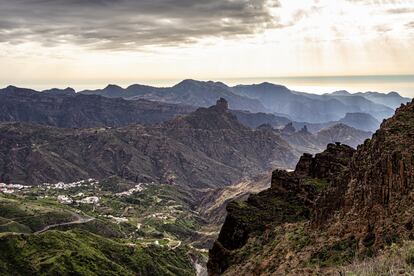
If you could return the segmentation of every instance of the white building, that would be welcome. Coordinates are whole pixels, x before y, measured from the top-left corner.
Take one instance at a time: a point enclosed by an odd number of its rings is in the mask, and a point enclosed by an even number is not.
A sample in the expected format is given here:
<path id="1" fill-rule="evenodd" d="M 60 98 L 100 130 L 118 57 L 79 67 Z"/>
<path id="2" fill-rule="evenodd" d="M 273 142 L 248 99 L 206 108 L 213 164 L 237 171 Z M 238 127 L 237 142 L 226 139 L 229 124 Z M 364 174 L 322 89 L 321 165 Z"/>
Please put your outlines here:
<path id="1" fill-rule="evenodd" d="M 97 204 L 99 201 L 99 197 L 93 196 L 89 197 L 88 197 L 81 199 L 83 200 L 78 201 L 79 203 L 88 204 Z"/>
<path id="2" fill-rule="evenodd" d="M 69 197 L 64 195 L 60 195 L 57 197 L 57 201 L 62 204 L 72 204 L 73 202 L 73 200 Z"/>

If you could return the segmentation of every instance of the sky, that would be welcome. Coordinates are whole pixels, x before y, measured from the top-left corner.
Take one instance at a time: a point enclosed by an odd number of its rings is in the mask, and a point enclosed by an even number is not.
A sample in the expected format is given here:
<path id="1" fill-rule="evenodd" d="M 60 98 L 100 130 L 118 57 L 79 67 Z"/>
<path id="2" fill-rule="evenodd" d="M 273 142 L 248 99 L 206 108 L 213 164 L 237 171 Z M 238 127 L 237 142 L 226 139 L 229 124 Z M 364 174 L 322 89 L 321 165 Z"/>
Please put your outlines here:
<path id="1" fill-rule="evenodd" d="M 36 88 L 62 87 L 71 86 L 80 89 L 102 87 L 109 83 L 124 85 L 142 83 L 162 86 L 172 84 L 182 79 L 219 80 L 237 83 L 254 82 L 263 79 L 285 80 L 290 85 L 300 87 L 328 87 L 325 82 L 295 82 L 296 78 L 330 76 L 414 75 L 414 0 L 198 0 L 13 0 L 0 0 L 0 88 L 10 84 Z M 414 80 L 409 78 L 402 82 L 376 81 L 353 87 L 350 82 L 331 83 L 329 88 L 380 90 L 400 90 L 405 94 L 414 93 Z"/>

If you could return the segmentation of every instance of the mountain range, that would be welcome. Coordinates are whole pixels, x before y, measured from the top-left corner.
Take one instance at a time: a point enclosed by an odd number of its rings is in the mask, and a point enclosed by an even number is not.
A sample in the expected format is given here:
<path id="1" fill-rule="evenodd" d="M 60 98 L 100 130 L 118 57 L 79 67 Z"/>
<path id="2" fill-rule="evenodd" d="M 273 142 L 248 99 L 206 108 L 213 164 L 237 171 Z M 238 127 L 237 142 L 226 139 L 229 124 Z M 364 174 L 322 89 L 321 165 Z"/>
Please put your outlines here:
<path id="1" fill-rule="evenodd" d="M 195 187 L 217 187 L 229 185 L 244 176 L 256 175 L 275 166 L 289 168 L 296 162 L 297 156 L 288 143 L 275 134 L 252 130 L 239 123 L 236 117 L 227 110 L 227 103 L 223 100 L 223 107 L 220 103 L 209 108 L 199 108 L 194 112 L 154 126 L 133 125 L 121 128 L 62 129 L 21 123 L 6 123 L 0 125 L 1 182 L 32 184 L 57 181 L 73 181 L 91 177 L 99 179 L 114 175 L 137 182 L 144 180 L 167 183 L 173 183 Z"/>
<path id="2" fill-rule="evenodd" d="M 222 97 L 227 99 L 231 109 L 270 113 L 283 116 L 295 121 L 305 121 L 311 123 L 319 123 L 339 120 L 348 113 L 367 113 L 380 121 L 393 115 L 393 110 L 402 103 L 410 102 L 410 99 L 401 97 L 398 93 L 394 92 L 387 94 L 376 93 L 372 92 L 352 94 L 344 91 L 330 94 L 318 95 L 293 91 L 284 86 L 272 84 L 267 82 L 253 85 L 239 85 L 231 87 L 221 82 L 205 82 L 193 80 L 185 80 L 172 87 L 161 88 L 139 85 L 132 85 L 124 89 L 118 86 L 110 85 L 101 90 L 91 90 L 79 91 L 84 94 L 97 94 L 107 97 L 121 97 L 127 99 L 143 99 L 205 107 L 213 104 L 217 98 Z"/>
<path id="3" fill-rule="evenodd" d="M 134 100 L 126 100 L 118 97 L 129 95 L 120 88 L 110 94 L 107 90 L 77 93 L 72 89 L 54 89 L 46 90 L 41 93 L 34 90 L 10 86 L 4 89 L 0 89 L 0 121 L 7 122 L 26 122 L 61 127 L 72 127 L 76 128 L 106 126 L 111 127 L 125 126 L 136 123 L 147 124 L 160 123 L 180 115 L 188 114 L 204 103 L 191 102 L 195 105 L 175 104 L 138 99 Z M 284 115 L 260 112 L 256 113 L 244 110 L 233 109 L 231 112 L 236 115 L 239 121 L 251 128 L 255 128 L 263 124 L 269 124 L 279 129 L 288 123 L 292 122 L 296 128 L 300 129 L 306 125 L 309 131 L 314 133 L 322 129 L 339 123 L 343 123 L 349 126 L 366 131 L 375 131 L 379 125 L 379 121 L 367 112 L 349 112 L 335 120 L 336 115 L 326 121 L 318 123 L 313 123 L 309 121 L 295 121 L 288 115 Z M 210 86 L 211 82 L 205 83 L 192 81 L 188 84 L 197 83 L 197 87 Z M 193 98 L 199 98 L 197 88 L 189 91 Z M 199 88 L 202 89 L 201 95 L 211 96 L 209 91 L 204 88 Z M 392 94 L 399 102 L 408 100 Z M 215 91 L 214 95 L 228 95 L 228 93 L 222 93 L 211 88 Z M 309 94 L 300 97 L 314 97 Z M 221 90 L 225 84 L 219 84 Z M 84 95 L 86 94 L 99 94 L 97 95 Z M 304 114 L 298 117 L 306 117 Z"/>
<path id="4" fill-rule="evenodd" d="M 71 265 L 82 271 L 82 259 L 89 258 L 91 264 L 99 264 L 96 269 L 105 275 L 111 266 L 129 275 L 137 271 L 145 276 L 154 273 L 193 275 L 193 268 L 205 262 L 202 252 L 211 247 L 224 220 L 224 226 L 210 255 L 210 273 L 232 272 L 237 261 L 243 267 L 252 264 L 249 248 L 256 248 L 260 244 L 249 244 L 248 237 L 262 239 L 262 233 L 281 240 L 279 236 L 267 233 L 268 225 L 294 224 L 293 239 L 308 221 L 319 227 L 321 218 L 330 218 L 344 201 L 343 188 L 337 188 L 336 179 L 355 184 L 345 173 L 350 170 L 348 164 L 356 151 L 349 146 L 360 148 L 379 126 L 378 116 L 387 106 L 350 95 L 314 96 L 299 92 L 285 91 L 301 98 L 300 103 L 314 107 L 324 98 L 332 97 L 346 105 L 343 116 L 324 113 L 327 119 L 320 122 L 293 119 L 310 117 L 305 108 L 303 115 L 280 114 L 280 106 L 271 111 L 264 103 L 276 99 L 278 86 L 267 84 L 229 87 L 222 83 L 186 80 L 171 88 L 152 88 L 148 86 L 135 86 L 125 89 L 111 85 L 103 90 L 77 92 L 70 88 L 38 91 L 10 86 L 0 90 L 0 214 L 0 244 L 8 248 L 12 255 L 0 255 L 0 272 L 18 271 L 30 274 L 53 270 L 63 274 Z M 53 267 L 48 264 L 54 257 L 54 248 L 69 248 L 71 258 L 59 254 Z M 26 259 L 24 267 L 6 266 L 8 258 Z M 269 187 L 270 171 L 274 170 L 270 189 L 250 197 L 251 192 L 259 192 Z M 374 157 L 365 162 L 361 154 L 357 166 L 373 163 Z M 314 211 L 314 202 L 321 202 L 321 209 Z M 18 249 L 21 243 L 31 244 L 24 250 Z M 29 255 L 40 248 L 44 255 Z M 286 173 L 280 169 L 292 169 L 296 166 L 294 173 Z M 329 143 L 328 150 L 313 157 L 309 155 L 323 151 Z M 99 200 L 98 204 L 88 205 L 88 200 Z M 357 112 L 365 105 L 369 112 Z M 334 191 L 329 196 L 327 191 L 331 184 Z M 252 99 L 254 89 L 260 97 Z M 337 202 L 332 198 L 336 195 L 342 199 Z M 240 199 L 239 203 L 229 203 L 233 199 Z M 127 259 L 123 257 L 124 252 L 130 252 Z M 225 220 L 226 205 L 229 214 Z M 69 246 L 76 239 L 76 246 Z M 34 212 L 40 215 L 32 218 Z"/>

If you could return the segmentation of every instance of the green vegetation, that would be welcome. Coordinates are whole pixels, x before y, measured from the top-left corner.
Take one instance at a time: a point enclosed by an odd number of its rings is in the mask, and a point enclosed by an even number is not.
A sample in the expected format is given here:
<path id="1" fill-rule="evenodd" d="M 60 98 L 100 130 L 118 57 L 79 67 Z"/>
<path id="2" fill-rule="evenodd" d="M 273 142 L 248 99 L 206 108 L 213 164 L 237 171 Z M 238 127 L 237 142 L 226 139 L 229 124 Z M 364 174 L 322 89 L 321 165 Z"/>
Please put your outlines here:
<path id="1" fill-rule="evenodd" d="M 0 275 L 134 275 L 194 275 L 195 273 L 190 257 L 206 261 L 202 253 L 190 246 L 198 234 L 199 229 L 207 223 L 192 210 L 192 198 L 186 192 L 170 185 L 154 184 L 142 184 L 143 189 L 129 194 L 117 195 L 118 194 L 136 188 L 137 183 L 122 182 L 119 187 L 114 183 L 118 180 L 113 178 L 103 184 L 78 186 L 65 189 L 51 187 L 46 189 L 41 185 L 9 195 L 0 195 Z M 99 197 L 99 202 L 94 204 L 81 203 L 76 201 L 89 196 Z M 67 205 L 58 203 L 57 198 L 60 194 L 73 199 L 73 203 Z M 35 233 L 44 229 L 48 231 Z"/>
<path id="2" fill-rule="evenodd" d="M 318 192 L 320 192 L 328 188 L 329 187 L 329 183 L 325 179 L 311 178 L 307 178 L 304 180 L 306 184 L 314 186 Z"/>
<path id="3" fill-rule="evenodd" d="M 338 241 L 331 246 L 322 248 L 319 252 L 313 254 L 311 258 L 308 263 L 309 266 L 319 266 L 321 267 L 336 266 L 351 262 L 354 258 L 356 254 L 357 247 L 357 243 L 354 238 L 350 238 L 350 239 Z"/>
<path id="4" fill-rule="evenodd" d="M 304 229 L 303 224 L 298 224 L 298 226 L 291 231 L 286 234 L 287 235 L 287 239 L 290 246 L 296 252 L 300 251 L 303 248 L 311 243 L 311 239 L 310 238 L 304 231 Z"/>
<path id="5" fill-rule="evenodd" d="M 41 199 L 37 200 L 30 199 L 23 197 L 14 197 L 12 196 L 8 198 L 0 196 L 0 217 L 4 223 L 0 224 L 0 232 L 9 232 L 28 233 L 38 231 L 49 225 L 72 221 L 76 219 L 76 215 L 74 211 L 70 211 L 66 206 L 60 206 L 55 202 L 51 202 L 48 200 Z"/>
<path id="6" fill-rule="evenodd" d="M 67 232 L 57 231 L 49 231 L 39 235 L 12 235 L 0 237 L 0 274 L 5 275 L 120 275 L 194 275 L 193 268 L 189 262 L 184 249 L 172 251 L 153 246 L 144 248 L 132 245 L 119 243 L 85 231 L 72 230 Z"/>

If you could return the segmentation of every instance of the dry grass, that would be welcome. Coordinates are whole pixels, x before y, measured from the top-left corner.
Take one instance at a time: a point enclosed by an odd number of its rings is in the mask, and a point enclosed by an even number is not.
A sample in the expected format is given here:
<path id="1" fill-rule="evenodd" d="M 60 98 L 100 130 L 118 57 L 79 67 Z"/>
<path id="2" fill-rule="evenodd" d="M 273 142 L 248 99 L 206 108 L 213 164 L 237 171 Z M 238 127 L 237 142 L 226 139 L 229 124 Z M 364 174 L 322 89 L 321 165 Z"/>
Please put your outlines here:
<path id="1" fill-rule="evenodd" d="M 350 275 L 367 276 L 406 275 L 414 275 L 414 241 L 407 241 L 401 245 L 393 244 L 389 247 L 385 249 L 377 256 L 372 258 L 368 258 L 362 261 L 356 261 L 349 265 L 343 267 L 341 275 L 352 276 Z"/>

